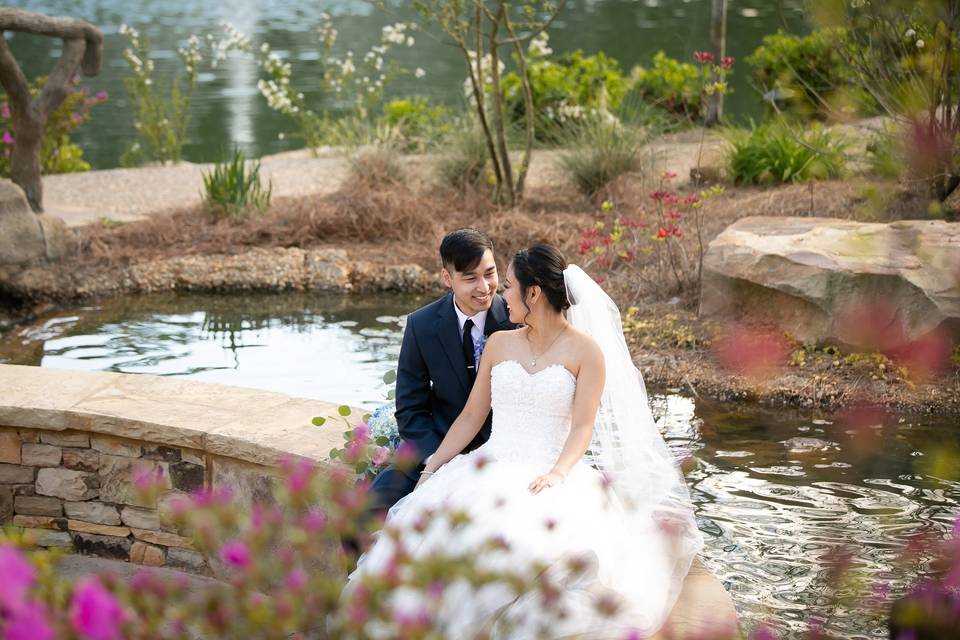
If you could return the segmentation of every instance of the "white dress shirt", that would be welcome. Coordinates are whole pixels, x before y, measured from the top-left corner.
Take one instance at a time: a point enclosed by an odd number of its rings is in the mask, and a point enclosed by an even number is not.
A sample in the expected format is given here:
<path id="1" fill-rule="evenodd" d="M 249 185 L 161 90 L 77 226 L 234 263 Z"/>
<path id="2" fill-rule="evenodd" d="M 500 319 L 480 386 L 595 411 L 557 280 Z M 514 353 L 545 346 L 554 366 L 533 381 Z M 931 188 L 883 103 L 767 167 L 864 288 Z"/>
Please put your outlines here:
<path id="1" fill-rule="evenodd" d="M 454 300 L 453 302 L 458 320 L 459 334 L 462 343 L 463 335 L 463 329 L 467 319 L 471 319 L 474 324 L 471 332 L 471 336 L 475 345 L 480 343 L 484 334 L 485 322 L 488 311 L 483 311 L 473 316 L 468 316 L 461 311 Z"/>

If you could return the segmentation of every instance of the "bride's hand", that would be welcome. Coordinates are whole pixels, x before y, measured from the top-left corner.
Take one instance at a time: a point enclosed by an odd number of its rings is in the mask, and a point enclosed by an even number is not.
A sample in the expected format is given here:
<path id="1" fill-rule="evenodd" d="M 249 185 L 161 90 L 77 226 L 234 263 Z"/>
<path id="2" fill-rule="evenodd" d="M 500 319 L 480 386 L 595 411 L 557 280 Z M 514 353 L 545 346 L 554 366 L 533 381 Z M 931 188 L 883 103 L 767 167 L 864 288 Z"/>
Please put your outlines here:
<path id="1" fill-rule="evenodd" d="M 420 476 L 418 481 L 414 489 L 414 491 L 426 482 L 434 474 L 431 472 L 423 472 Z"/>
<path id="2" fill-rule="evenodd" d="M 540 476 L 531 483 L 528 488 L 531 493 L 535 495 L 546 488 L 557 486 L 563 482 L 564 476 L 560 473 L 556 471 L 552 471 Z"/>

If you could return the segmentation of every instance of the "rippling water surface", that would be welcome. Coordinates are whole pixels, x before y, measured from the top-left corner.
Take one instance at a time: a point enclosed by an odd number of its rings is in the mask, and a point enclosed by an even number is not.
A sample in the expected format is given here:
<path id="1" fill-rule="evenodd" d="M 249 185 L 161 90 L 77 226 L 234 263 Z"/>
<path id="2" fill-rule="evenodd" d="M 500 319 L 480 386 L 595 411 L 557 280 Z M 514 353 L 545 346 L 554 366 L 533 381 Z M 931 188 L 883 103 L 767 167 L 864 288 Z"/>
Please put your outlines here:
<path id="1" fill-rule="evenodd" d="M 706 542 L 705 562 L 732 594 L 746 629 L 766 619 L 791 636 L 802 632 L 813 611 L 827 615 L 835 635 L 852 638 L 885 638 L 881 616 L 829 607 L 827 565 L 832 550 L 841 545 L 853 550 L 853 566 L 874 584 L 888 584 L 896 595 L 918 576 L 929 572 L 929 558 L 922 555 L 905 568 L 895 561 L 904 542 L 919 534 L 945 537 L 960 510 L 960 484 L 937 476 L 943 451 L 960 452 L 960 427 L 953 420 L 901 416 L 897 426 L 855 437 L 832 422 L 830 416 L 697 400 L 666 390 L 653 390 L 653 404 L 667 440 L 680 458 L 692 456 L 695 464 L 687 475 Z M 299 294 L 270 295 L 167 296 L 131 297 L 53 314 L 0 340 L 0 361 L 52 367 L 169 375 L 274 390 L 294 395 L 374 407 L 387 392 L 381 375 L 395 367 L 405 313 L 428 299 L 396 296 L 346 297 Z"/>

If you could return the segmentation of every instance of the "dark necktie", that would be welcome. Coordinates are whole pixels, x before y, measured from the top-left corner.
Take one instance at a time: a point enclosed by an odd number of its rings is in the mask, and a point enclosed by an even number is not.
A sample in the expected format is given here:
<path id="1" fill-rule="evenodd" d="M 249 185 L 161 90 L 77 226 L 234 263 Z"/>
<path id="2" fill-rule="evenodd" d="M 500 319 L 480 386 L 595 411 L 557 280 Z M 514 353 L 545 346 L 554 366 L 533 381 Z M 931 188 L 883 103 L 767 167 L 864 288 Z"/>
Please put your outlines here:
<path id="1" fill-rule="evenodd" d="M 467 319 L 464 325 L 463 330 L 462 345 L 467 371 L 468 379 L 471 387 L 476 378 L 476 364 L 474 352 L 474 344 L 472 336 L 472 329 L 474 325 L 472 319 Z"/>

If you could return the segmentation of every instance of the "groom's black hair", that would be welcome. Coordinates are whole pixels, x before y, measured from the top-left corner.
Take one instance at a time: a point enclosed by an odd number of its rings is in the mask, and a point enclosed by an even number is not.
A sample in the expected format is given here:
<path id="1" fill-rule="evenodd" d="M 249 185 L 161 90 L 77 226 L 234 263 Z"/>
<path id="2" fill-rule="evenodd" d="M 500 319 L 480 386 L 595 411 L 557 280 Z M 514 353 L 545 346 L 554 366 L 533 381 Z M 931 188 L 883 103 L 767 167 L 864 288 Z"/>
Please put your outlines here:
<path id="1" fill-rule="evenodd" d="M 464 272 L 473 269 L 479 262 L 487 250 L 493 251 L 493 243 L 489 238 L 476 229 L 470 228 L 461 228 L 447 234 L 441 242 L 439 251 L 443 267 L 450 271 Z"/>

